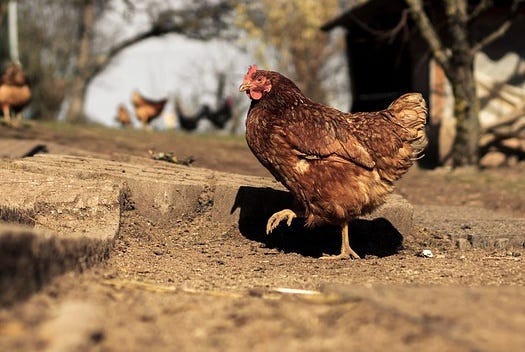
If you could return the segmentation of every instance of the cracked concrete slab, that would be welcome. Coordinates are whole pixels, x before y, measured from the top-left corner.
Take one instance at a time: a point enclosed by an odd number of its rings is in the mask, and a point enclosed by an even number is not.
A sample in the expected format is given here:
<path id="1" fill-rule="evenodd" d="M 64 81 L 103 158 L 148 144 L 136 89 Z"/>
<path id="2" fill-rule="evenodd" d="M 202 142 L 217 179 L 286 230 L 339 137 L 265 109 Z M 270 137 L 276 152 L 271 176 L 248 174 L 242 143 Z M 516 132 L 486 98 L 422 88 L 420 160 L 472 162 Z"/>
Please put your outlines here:
<path id="1" fill-rule="evenodd" d="M 112 239 L 103 240 L 82 236 L 71 238 L 63 238 L 55 233 L 36 229 L 26 226 L 7 224 L 0 224 L 0 306 L 10 304 L 25 298 L 41 288 L 52 278 L 69 270 L 81 270 L 108 258 L 112 243 Z"/>
<path id="2" fill-rule="evenodd" d="M 417 207 L 415 213 L 418 223 L 418 225 L 432 232 L 437 237 L 450 240 L 459 248 L 463 249 L 474 248 L 495 248 L 499 249 L 510 248 L 521 248 L 525 247 L 525 218 L 513 217 L 495 212 L 477 208 L 473 208 L 461 206 L 437 206 L 428 205 Z"/>
<path id="3" fill-rule="evenodd" d="M 75 238 L 81 236 L 104 240 L 113 235 L 118 231 L 120 212 L 120 198 L 121 188 L 119 184 L 109 180 L 81 180 L 63 176 L 59 173 L 45 174 L 34 173 L 15 169 L 1 169 L 0 174 L 2 181 L 2 196 L 0 200 L 0 217 L 4 222 L 30 225 L 37 230 L 50 231 L 64 238 Z"/>
<path id="4" fill-rule="evenodd" d="M 1 184 L 0 189 L 0 276 L 0 303 L 9 303 L 26 296 L 39 288 L 51 278 L 67 270 L 87 267 L 108 257 L 115 236 L 118 232 L 121 207 L 121 187 L 111 180 L 80 180 L 62 176 L 58 173 L 48 174 L 34 173 L 8 167 L 0 169 Z"/>
<path id="5" fill-rule="evenodd" d="M 0 250 L 1 303 L 9 303 L 40 288 L 48 279 L 69 269 L 86 267 L 108 256 L 113 240 L 119 229 L 120 212 L 127 207 L 132 207 L 152 221 L 168 225 L 177 219 L 205 214 L 213 223 L 239 226 L 244 231 L 265 222 L 273 212 L 292 205 L 292 198 L 277 181 L 266 178 L 240 175 L 165 163 L 144 158 L 135 158 L 134 163 L 81 156 L 40 154 L 29 158 L 1 161 L 0 212 Z M 410 233 L 412 226 L 413 207 L 401 197 L 394 195 L 380 208 L 366 219 L 383 218 L 400 233 Z M 379 225 L 371 221 L 363 227 Z"/>
<path id="6" fill-rule="evenodd" d="M 161 223 L 182 217 L 201 213 L 210 210 L 211 221 L 230 224 L 238 222 L 240 216 L 248 217 L 267 218 L 274 212 L 292 206 L 292 199 L 283 187 L 277 181 L 267 178 L 227 173 L 159 162 L 144 158 L 136 158 L 136 163 L 114 161 L 85 157 L 46 154 L 13 162 L 13 167 L 37 173 L 55 173 L 59 169 L 61 174 L 80 179 L 100 179 L 109 178 L 121 183 L 128 191 L 136 209 L 153 221 Z M 410 204 L 399 195 L 391 195 L 384 205 L 364 219 L 386 218 L 401 233 L 411 232 L 413 210 Z"/>
<path id="7" fill-rule="evenodd" d="M 39 141 L 34 140 L 14 139 L 0 139 L 0 157 L 13 158 L 21 158 L 35 155 L 35 154 L 43 152 L 47 152 L 47 148 L 46 143 Z"/>
<path id="8" fill-rule="evenodd" d="M 0 210 L 0 257 L 2 303 L 13 301 L 17 295 L 28 294 L 42 285 L 47 279 L 68 269 L 85 267 L 108 256 L 113 240 L 119 229 L 120 212 L 127 207 L 132 207 L 152 221 L 168 226 L 180 218 L 206 215 L 213 223 L 237 226 L 246 237 L 255 239 L 263 235 L 265 222 L 273 212 L 293 206 L 293 200 L 280 184 L 271 179 L 234 174 L 171 164 L 138 157 L 129 158 L 125 161 L 101 159 L 85 156 L 39 154 L 29 158 L 1 161 Z M 464 249 L 472 247 L 523 247 L 525 236 L 525 219 L 513 219 L 489 212 L 480 219 L 478 208 L 474 217 L 467 207 L 443 207 L 423 206 L 415 209 L 400 195 L 391 195 L 384 205 L 371 214 L 352 224 L 350 228 L 358 233 L 353 239 L 363 247 L 367 247 L 366 239 L 372 233 L 389 231 L 399 239 L 412 232 L 413 222 L 443 236 Z"/>
<path id="9" fill-rule="evenodd" d="M 230 213 L 239 187 L 246 186 L 279 189 L 284 190 L 280 184 L 267 178 L 233 174 L 154 161 L 146 158 L 135 158 L 133 163 L 67 155 L 59 155 L 45 154 L 12 162 L 12 168 L 35 173 L 48 174 L 59 174 L 75 179 L 93 180 L 110 179 L 120 183 L 129 193 L 137 210 L 148 217 L 153 221 L 160 223 L 201 212 L 203 207 L 211 207 L 211 215 L 214 221 L 230 223 L 235 220 L 236 215 Z"/>

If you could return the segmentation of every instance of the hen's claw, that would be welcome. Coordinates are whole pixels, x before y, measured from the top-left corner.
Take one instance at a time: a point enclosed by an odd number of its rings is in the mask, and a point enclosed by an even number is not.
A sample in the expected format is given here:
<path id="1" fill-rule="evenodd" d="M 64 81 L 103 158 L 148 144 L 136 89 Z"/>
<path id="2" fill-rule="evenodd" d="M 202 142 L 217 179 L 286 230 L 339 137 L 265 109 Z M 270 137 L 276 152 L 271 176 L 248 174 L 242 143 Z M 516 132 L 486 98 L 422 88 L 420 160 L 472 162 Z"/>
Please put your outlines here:
<path id="1" fill-rule="evenodd" d="M 352 259 L 360 259 L 360 256 L 352 250 L 350 248 L 350 252 L 343 252 L 337 255 L 330 255 L 324 254 L 318 259 L 325 260 L 333 260 Z"/>
<path id="2" fill-rule="evenodd" d="M 289 209 L 285 209 L 280 211 L 273 214 L 269 219 L 267 223 L 266 229 L 266 233 L 268 234 L 274 230 L 279 224 L 282 220 L 287 220 L 287 225 L 290 226 L 293 220 L 293 219 L 297 217 L 296 213 Z"/>

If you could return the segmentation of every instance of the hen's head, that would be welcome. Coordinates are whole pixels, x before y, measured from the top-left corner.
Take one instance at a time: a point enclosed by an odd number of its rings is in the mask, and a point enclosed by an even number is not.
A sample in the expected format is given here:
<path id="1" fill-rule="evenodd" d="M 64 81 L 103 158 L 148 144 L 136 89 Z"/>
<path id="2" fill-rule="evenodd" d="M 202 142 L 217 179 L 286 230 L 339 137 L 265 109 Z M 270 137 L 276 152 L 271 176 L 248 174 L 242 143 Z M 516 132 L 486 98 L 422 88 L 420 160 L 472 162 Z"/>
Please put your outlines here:
<path id="1" fill-rule="evenodd" d="M 265 94 L 271 91 L 272 87 L 272 83 L 269 76 L 267 75 L 267 71 L 258 70 L 256 65 L 251 65 L 248 71 L 244 77 L 243 81 L 239 88 L 239 92 L 245 92 L 250 98 L 254 100 L 258 100 L 262 98 Z"/>
<path id="2" fill-rule="evenodd" d="M 15 63 L 10 63 L 6 69 L 4 74 L 2 78 L 2 82 L 6 84 L 21 86 L 25 85 L 27 82 L 26 77 L 23 70 L 21 66 Z"/>

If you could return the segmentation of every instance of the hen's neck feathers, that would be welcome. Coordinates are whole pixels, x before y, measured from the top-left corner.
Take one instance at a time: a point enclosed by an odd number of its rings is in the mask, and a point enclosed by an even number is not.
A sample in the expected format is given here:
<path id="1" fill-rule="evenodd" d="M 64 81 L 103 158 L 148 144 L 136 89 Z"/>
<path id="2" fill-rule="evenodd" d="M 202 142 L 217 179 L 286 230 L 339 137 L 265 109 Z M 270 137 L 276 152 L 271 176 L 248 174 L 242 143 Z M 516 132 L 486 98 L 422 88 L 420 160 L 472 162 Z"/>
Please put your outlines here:
<path id="1" fill-rule="evenodd" d="M 258 101 L 252 99 L 252 107 L 258 106 L 256 107 L 272 111 L 287 109 L 291 108 L 300 104 L 311 103 L 312 101 L 301 92 L 294 82 L 278 73 L 271 71 L 263 71 L 264 75 L 270 78 L 272 85 L 271 90 L 267 93 Z"/>

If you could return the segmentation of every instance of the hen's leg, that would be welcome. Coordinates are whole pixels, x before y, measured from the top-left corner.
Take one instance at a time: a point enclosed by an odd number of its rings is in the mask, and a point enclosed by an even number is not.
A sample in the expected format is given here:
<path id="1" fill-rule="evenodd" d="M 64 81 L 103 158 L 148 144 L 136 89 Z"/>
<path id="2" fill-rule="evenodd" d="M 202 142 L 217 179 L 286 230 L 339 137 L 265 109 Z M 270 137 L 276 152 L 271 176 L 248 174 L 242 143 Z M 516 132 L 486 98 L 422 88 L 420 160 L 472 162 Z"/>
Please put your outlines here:
<path id="1" fill-rule="evenodd" d="M 273 214 L 269 219 L 267 223 L 266 229 L 266 233 L 268 234 L 274 230 L 279 224 L 282 220 L 287 220 L 287 225 L 290 226 L 292 222 L 293 219 L 297 217 L 296 213 L 289 209 L 285 209 L 280 211 Z"/>
<path id="2" fill-rule="evenodd" d="M 349 224 L 345 223 L 342 228 L 342 238 L 341 253 L 338 255 L 331 256 L 327 255 L 323 255 L 320 259 L 328 260 L 347 259 L 349 258 L 354 259 L 360 259 L 359 255 L 351 248 L 349 242 L 348 229 L 348 225 Z"/>
<path id="3" fill-rule="evenodd" d="M 9 106 L 5 105 L 4 104 L 2 111 L 3 109 L 3 113 L 5 121 L 9 124 L 11 119 Z"/>

